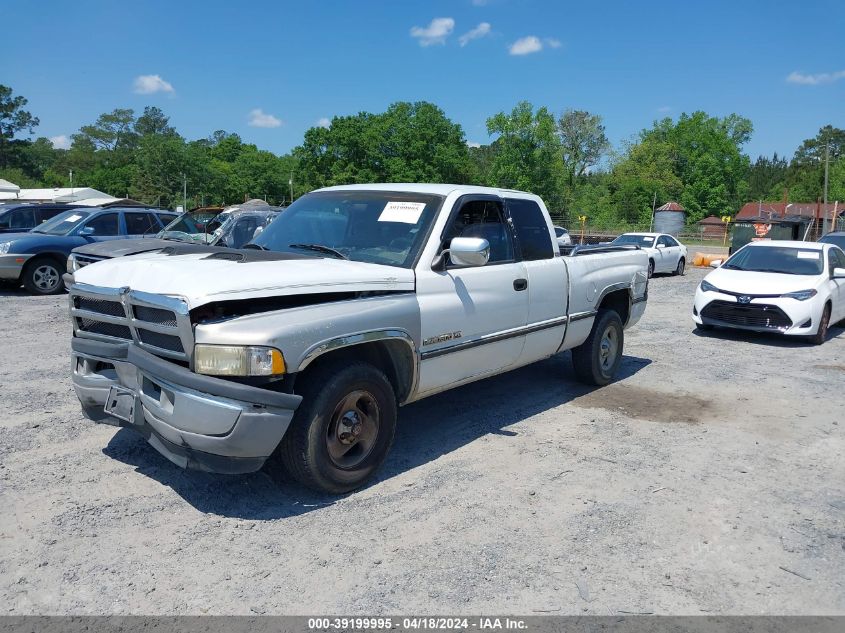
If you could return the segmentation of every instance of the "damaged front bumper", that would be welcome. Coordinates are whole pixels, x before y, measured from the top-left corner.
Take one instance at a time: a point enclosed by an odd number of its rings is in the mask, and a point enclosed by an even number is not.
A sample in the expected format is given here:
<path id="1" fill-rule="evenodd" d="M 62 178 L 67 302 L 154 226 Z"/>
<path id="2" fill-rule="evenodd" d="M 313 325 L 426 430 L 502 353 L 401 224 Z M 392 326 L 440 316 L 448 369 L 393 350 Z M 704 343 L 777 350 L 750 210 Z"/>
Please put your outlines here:
<path id="1" fill-rule="evenodd" d="M 180 467 L 227 474 L 247 473 L 259 470 L 281 441 L 301 400 L 300 396 L 278 392 L 193 373 L 188 369 L 149 353 L 130 343 L 108 343 L 76 337 L 72 339 L 72 382 L 86 417 L 94 421 L 137 430 L 161 454 Z"/>

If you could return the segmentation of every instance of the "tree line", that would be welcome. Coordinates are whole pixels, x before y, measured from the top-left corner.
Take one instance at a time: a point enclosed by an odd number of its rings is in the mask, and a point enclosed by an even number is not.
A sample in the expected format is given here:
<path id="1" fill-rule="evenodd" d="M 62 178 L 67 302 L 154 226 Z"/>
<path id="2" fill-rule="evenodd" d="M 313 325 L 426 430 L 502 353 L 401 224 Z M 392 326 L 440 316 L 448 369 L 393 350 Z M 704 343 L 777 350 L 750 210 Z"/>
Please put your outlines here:
<path id="1" fill-rule="evenodd" d="M 656 121 L 616 149 L 610 144 L 600 114 L 568 109 L 556 116 L 551 109 L 520 101 L 511 111 L 494 114 L 486 122 L 491 144 L 469 147 L 463 128 L 449 119 L 441 109 L 430 102 L 394 103 L 383 112 L 334 117 L 328 126 L 307 129 L 301 145 L 280 156 L 243 141 L 239 135 L 220 130 L 204 139 L 188 140 L 179 134 L 161 109 L 148 105 L 139 115 L 130 109 L 114 109 L 72 134 L 69 149 L 56 148 L 46 137 L 31 139 L 40 121 L 26 110 L 27 100 L 0 84 L 0 177 L 25 187 L 67 187 L 72 169 L 75 186 L 90 186 L 118 197 L 128 197 L 167 208 L 182 204 L 183 181 L 187 183 L 188 206 L 237 203 L 251 197 L 282 205 L 310 190 L 327 185 L 375 182 L 445 182 L 486 185 L 531 191 L 543 197 L 553 214 L 564 223 L 586 215 L 591 223 L 618 227 L 650 223 L 653 205 L 676 199 L 687 209 L 687 222 L 693 223 L 708 215 L 734 215 L 745 201 L 782 199 L 786 189 L 790 201 L 814 201 L 822 196 L 825 159 L 829 159 L 829 200 L 845 200 L 845 131 L 828 125 L 803 142 L 790 159 L 776 154 L 752 159 L 742 150 L 753 134 L 752 121 L 735 114 L 720 118 L 699 111 Z"/>

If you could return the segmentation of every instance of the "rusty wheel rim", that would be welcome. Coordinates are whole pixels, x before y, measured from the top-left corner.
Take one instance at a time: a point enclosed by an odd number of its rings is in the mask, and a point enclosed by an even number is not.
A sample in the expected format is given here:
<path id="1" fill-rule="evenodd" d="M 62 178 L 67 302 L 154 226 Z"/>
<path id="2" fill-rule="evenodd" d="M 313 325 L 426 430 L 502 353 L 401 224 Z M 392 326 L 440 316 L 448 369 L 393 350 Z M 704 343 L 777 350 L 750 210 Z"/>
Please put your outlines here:
<path id="1" fill-rule="evenodd" d="M 335 407 L 327 430 L 326 445 L 330 459 L 338 467 L 344 469 L 353 469 L 360 465 L 372 452 L 378 437 L 380 422 L 380 411 L 375 397 L 367 391 L 357 389 L 343 397 Z"/>

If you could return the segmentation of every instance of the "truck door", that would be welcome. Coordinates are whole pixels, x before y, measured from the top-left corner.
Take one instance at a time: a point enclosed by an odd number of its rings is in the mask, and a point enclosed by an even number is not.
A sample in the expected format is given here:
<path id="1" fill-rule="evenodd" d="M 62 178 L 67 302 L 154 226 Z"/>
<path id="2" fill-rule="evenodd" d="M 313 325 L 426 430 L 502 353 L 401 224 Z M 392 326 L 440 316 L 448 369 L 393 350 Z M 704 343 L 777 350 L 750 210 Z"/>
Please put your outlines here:
<path id="1" fill-rule="evenodd" d="M 491 374 L 515 364 L 520 357 L 525 339 L 524 330 L 528 316 L 528 281 L 523 263 L 517 260 L 512 229 L 506 218 L 503 200 L 497 196 L 480 194 L 464 196 L 457 200 L 445 228 L 440 236 L 440 250 L 447 249 L 453 237 L 482 237 L 490 242 L 490 257 L 487 265 L 461 267 L 453 265 L 447 258 L 445 270 L 433 270 L 430 262 L 420 262 L 417 268 L 417 294 L 421 317 L 421 361 L 418 394 L 431 393 L 480 376 Z"/>
<path id="2" fill-rule="evenodd" d="M 527 364 L 549 356 L 557 350 L 564 337 L 568 304 L 568 293 L 567 266 L 560 257 L 555 257 L 551 236 L 552 229 L 547 220 L 548 215 L 536 200 L 527 198 L 506 198 L 505 202 L 515 233 L 518 253 L 526 269 L 528 286 L 527 293 L 529 302 L 525 344 L 518 364 Z"/>

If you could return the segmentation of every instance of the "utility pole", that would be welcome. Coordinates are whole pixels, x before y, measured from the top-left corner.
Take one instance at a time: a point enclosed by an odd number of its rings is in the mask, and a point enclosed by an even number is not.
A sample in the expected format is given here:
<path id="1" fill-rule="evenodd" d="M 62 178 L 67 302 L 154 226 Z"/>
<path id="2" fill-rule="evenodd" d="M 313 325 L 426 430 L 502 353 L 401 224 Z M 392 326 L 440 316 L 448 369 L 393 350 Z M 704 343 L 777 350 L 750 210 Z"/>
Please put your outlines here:
<path id="1" fill-rule="evenodd" d="M 187 211 L 187 204 L 186 185 L 187 181 L 185 172 L 182 174 L 183 180 L 183 211 Z"/>
<path id="2" fill-rule="evenodd" d="M 824 214 L 823 235 L 828 232 L 828 210 L 827 212 L 828 194 L 829 168 L 829 155 L 830 143 L 828 140 L 826 144 L 824 180 L 824 189 L 823 194 Z"/>
<path id="3" fill-rule="evenodd" d="M 654 225 L 655 214 L 656 200 L 656 190 L 653 197 L 652 212 L 650 227 L 649 232 L 653 231 Z"/>
<path id="4" fill-rule="evenodd" d="M 290 189 L 291 203 L 292 203 L 294 199 L 293 194 L 293 177 L 292 172 L 291 170 L 289 181 Z"/>
<path id="5" fill-rule="evenodd" d="M 73 196 L 73 171 L 72 168 L 69 172 L 70 181 L 71 195 L 71 199 Z M 73 201 L 72 199 L 71 202 Z"/>

